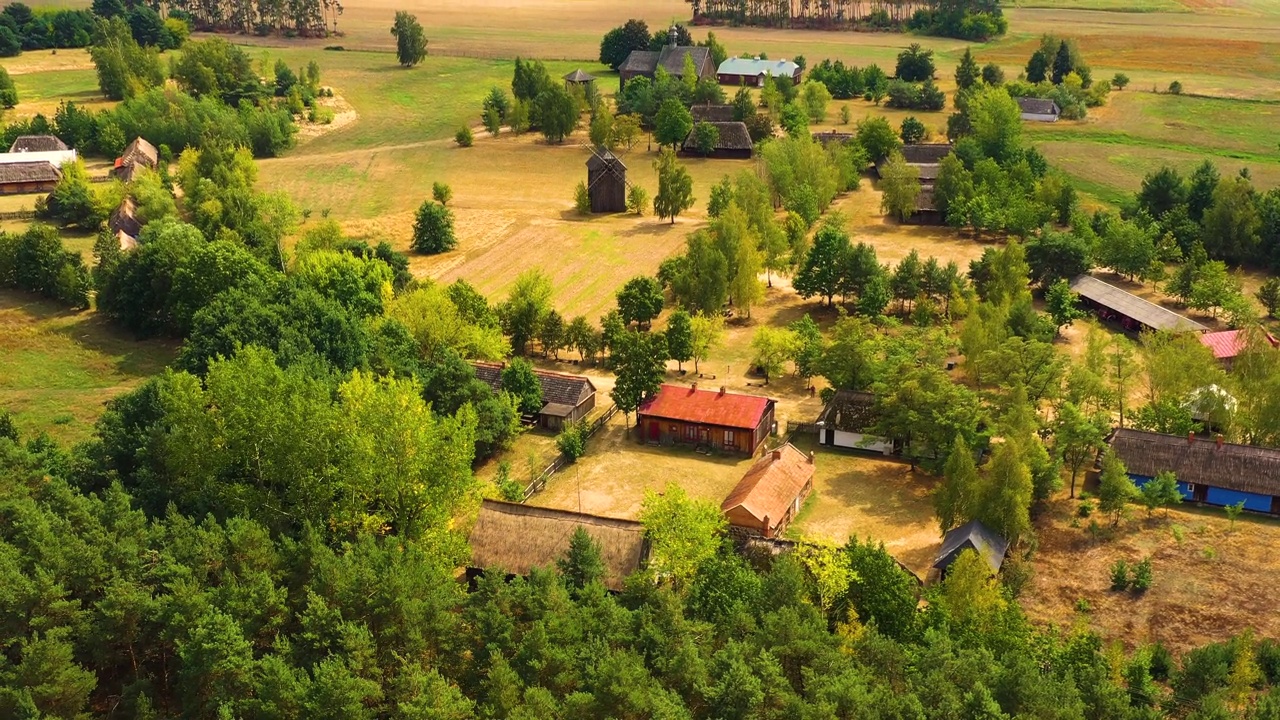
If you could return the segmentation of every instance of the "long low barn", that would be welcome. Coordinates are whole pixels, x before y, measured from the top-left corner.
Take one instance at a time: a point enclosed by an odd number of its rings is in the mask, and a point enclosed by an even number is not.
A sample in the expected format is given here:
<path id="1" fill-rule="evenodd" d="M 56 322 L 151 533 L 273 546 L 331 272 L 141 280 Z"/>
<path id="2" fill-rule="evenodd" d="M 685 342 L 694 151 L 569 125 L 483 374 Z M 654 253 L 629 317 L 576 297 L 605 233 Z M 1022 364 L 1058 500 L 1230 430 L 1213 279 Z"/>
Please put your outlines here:
<path id="1" fill-rule="evenodd" d="M 698 389 L 697 385 L 686 387 L 663 384 L 657 393 L 637 408 L 637 425 L 644 441 L 663 445 L 684 444 L 754 455 L 774 429 L 775 400 L 762 396 L 728 393 L 723 386 L 718 391 Z"/>
<path id="2" fill-rule="evenodd" d="M 18 163 L 0 163 L 0 195 L 7 195 L 51 192 L 56 186 L 61 178 L 61 171 L 47 160 Z"/>
<path id="3" fill-rule="evenodd" d="M 1179 488 L 1185 500 L 1220 506 L 1233 505 L 1243 501 L 1245 509 L 1265 513 L 1280 513 L 1280 450 L 1221 442 L 1194 436 L 1184 437 L 1123 428 L 1115 431 L 1111 439 L 1111 446 L 1115 454 L 1125 465 L 1129 475 L 1140 488 L 1161 472 L 1174 472 Z"/>
<path id="4" fill-rule="evenodd" d="M 642 524 L 635 521 L 484 499 L 469 538 L 471 556 L 467 571 L 469 580 L 486 571 L 500 571 L 510 575 L 526 576 L 535 568 L 552 568 L 568 552 L 571 536 L 581 527 L 600 547 L 604 569 L 603 584 L 611 590 L 621 591 L 625 578 L 643 568 L 648 554 L 648 545 Z"/>
<path id="5" fill-rule="evenodd" d="M 1139 331 L 1144 329 L 1180 332 L 1186 331 L 1201 332 L 1208 330 L 1205 326 L 1090 275 L 1080 275 L 1071 280 L 1070 287 L 1080 297 L 1082 304 L 1096 312 L 1102 319 L 1117 321 L 1128 330 Z"/>
<path id="6" fill-rule="evenodd" d="M 713 151 L 704 155 L 708 157 L 722 159 L 751 159 L 753 152 L 754 146 L 746 125 L 742 122 L 709 122 L 704 123 L 716 128 L 717 132 L 717 141 Z M 682 154 L 704 156 L 698 148 L 696 143 L 697 123 L 687 137 L 682 147 Z"/>

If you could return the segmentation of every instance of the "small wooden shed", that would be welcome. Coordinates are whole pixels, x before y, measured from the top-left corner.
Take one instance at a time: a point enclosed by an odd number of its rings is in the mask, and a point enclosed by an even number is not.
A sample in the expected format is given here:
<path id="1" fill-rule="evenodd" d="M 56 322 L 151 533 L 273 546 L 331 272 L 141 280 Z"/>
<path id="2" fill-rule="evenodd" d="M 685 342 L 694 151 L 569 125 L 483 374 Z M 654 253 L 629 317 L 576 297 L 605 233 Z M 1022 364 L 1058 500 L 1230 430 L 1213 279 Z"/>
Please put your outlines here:
<path id="1" fill-rule="evenodd" d="M 626 165 L 609 150 L 597 150 L 587 162 L 588 177 L 587 181 L 591 213 L 612 213 L 625 212 L 627 191 Z"/>

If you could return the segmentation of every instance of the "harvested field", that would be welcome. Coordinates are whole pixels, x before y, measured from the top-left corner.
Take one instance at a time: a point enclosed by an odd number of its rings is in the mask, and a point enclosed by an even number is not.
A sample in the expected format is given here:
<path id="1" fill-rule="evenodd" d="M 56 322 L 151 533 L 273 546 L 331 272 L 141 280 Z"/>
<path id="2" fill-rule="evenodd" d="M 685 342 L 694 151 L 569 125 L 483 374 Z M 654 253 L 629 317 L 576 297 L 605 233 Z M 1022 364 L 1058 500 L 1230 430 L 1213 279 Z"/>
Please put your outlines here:
<path id="1" fill-rule="evenodd" d="M 1034 558 L 1035 575 L 1020 600 L 1032 620 L 1066 628 L 1081 622 L 1111 640 L 1121 640 L 1128 648 L 1159 640 L 1177 653 L 1208 642 L 1221 640 L 1251 628 L 1264 637 L 1276 637 L 1280 632 L 1269 569 L 1274 565 L 1274 549 L 1280 542 L 1280 525 L 1271 519 L 1243 516 L 1232 530 L 1222 510 L 1194 509 L 1172 511 L 1168 520 L 1160 516 L 1147 520 L 1145 511 L 1131 505 L 1132 519 L 1122 521 L 1111 540 L 1097 540 L 1085 529 L 1071 526 L 1076 503 L 1064 498 L 1054 502 L 1050 512 L 1038 522 L 1040 546 Z M 1119 558 L 1133 564 L 1145 557 L 1152 558 L 1154 582 L 1151 589 L 1143 595 L 1110 591 L 1109 568 Z M 1085 614 L 1075 609 L 1082 598 L 1091 609 Z M 1097 521 L 1106 527 L 1106 518 Z"/>

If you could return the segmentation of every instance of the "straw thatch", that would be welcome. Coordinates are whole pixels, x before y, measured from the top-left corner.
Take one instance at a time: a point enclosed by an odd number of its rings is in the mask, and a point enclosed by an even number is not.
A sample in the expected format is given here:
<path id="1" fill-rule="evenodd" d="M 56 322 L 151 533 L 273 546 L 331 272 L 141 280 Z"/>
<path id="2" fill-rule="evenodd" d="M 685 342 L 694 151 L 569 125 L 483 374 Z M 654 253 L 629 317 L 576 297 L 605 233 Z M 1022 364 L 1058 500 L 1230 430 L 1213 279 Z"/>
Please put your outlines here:
<path id="1" fill-rule="evenodd" d="M 611 590 L 621 590 L 624 579 L 643 567 L 648 549 L 642 525 L 635 521 L 598 516 L 561 510 L 488 500 L 484 500 L 470 537 L 471 557 L 470 567 L 482 570 L 500 570 L 523 577 L 536 567 L 551 567 L 568 552 L 570 539 L 576 528 L 581 527 L 600 545 L 605 572 L 604 585 Z"/>
<path id="2" fill-rule="evenodd" d="M 831 400 L 824 408 L 818 419 L 826 428 L 844 432 L 863 433 L 873 428 L 878 418 L 876 411 L 876 396 L 871 393 L 841 390 L 835 393 Z"/>
<path id="3" fill-rule="evenodd" d="M 1173 472 L 1179 482 L 1263 495 L 1280 496 L 1280 449 L 1267 448 L 1227 443 L 1218 444 L 1214 439 L 1176 436 L 1124 428 L 1116 430 L 1111 439 L 1111 447 L 1132 476 L 1153 477 L 1161 472 Z"/>

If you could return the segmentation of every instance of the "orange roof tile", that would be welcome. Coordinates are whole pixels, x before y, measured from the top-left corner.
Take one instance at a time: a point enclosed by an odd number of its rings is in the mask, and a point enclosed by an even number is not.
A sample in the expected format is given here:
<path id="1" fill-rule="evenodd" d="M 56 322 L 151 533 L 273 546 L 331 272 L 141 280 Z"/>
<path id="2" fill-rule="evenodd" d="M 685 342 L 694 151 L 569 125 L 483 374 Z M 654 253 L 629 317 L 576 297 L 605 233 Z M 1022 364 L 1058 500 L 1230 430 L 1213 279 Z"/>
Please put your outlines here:
<path id="1" fill-rule="evenodd" d="M 767 397 L 707 390 L 663 384 L 657 394 L 641 405 L 637 412 L 639 416 L 653 417 L 695 423 L 754 430 L 773 401 Z"/>
<path id="2" fill-rule="evenodd" d="M 721 510 L 726 512 L 740 506 L 761 523 L 767 518 L 772 526 L 785 516 L 788 508 L 803 491 L 814 475 L 815 467 L 807 455 L 788 443 L 777 449 L 767 453 L 755 462 L 722 504 Z"/>

